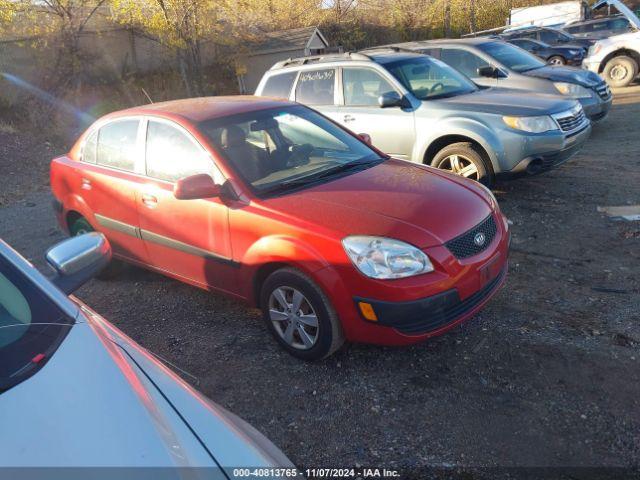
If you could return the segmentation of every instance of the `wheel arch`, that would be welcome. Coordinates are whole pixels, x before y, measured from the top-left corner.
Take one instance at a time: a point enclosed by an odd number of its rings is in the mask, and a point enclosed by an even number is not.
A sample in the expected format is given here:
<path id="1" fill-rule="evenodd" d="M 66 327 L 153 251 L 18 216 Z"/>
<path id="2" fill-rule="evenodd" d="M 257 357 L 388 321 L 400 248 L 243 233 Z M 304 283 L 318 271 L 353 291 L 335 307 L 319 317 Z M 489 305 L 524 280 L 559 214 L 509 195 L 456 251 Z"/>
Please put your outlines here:
<path id="1" fill-rule="evenodd" d="M 489 152 L 492 151 L 483 141 L 468 134 L 446 134 L 435 139 L 428 145 L 422 156 L 422 163 L 426 165 L 431 165 L 433 157 L 441 150 L 449 145 L 456 143 L 469 143 L 474 146 L 477 151 L 484 159 L 487 166 L 491 171 L 492 175 L 495 171 L 494 161 L 495 160 Z"/>
<path id="2" fill-rule="evenodd" d="M 241 264 L 247 267 L 243 276 L 246 287 L 245 296 L 251 305 L 259 307 L 260 290 L 263 283 L 270 274 L 281 268 L 294 268 L 308 276 L 313 277 L 313 273 L 330 265 L 326 258 L 310 245 L 296 238 L 285 236 L 268 236 L 259 240 L 250 247 L 242 260 Z"/>
<path id="3" fill-rule="evenodd" d="M 630 49 L 624 47 L 613 51 L 606 55 L 601 62 L 598 68 L 598 73 L 602 73 L 605 68 L 607 63 L 612 59 L 619 56 L 627 56 L 633 59 L 636 63 L 639 69 L 640 67 L 640 52 Z"/>

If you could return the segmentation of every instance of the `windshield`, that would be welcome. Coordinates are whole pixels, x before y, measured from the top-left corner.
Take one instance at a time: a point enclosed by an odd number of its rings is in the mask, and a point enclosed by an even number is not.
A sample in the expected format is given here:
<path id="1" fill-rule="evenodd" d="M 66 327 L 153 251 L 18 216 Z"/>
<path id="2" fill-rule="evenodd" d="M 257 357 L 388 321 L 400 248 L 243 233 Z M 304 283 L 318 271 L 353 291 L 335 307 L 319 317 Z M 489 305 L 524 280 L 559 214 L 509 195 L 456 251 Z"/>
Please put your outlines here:
<path id="1" fill-rule="evenodd" d="M 522 72 L 542 67 L 546 65 L 545 63 L 533 55 L 523 49 L 504 42 L 491 42 L 478 45 L 478 48 L 506 67 L 516 72 Z"/>
<path id="2" fill-rule="evenodd" d="M 217 151 L 227 159 L 232 167 L 253 189 L 257 194 L 264 194 L 309 186 L 315 183 L 328 181 L 338 175 L 344 175 L 376 164 L 384 159 L 363 142 L 311 109 L 301 105 L 253 112 L 206 121 L 199 125 L 200 129 L 210 139 Z"/>
<path id="3" fill-rule="evenodd" d="M 467 94 L 478 90 L 477 86 L 465 76 L 443 62 L 426 56 L 410 58 L 384 64 L 385 68 L 408 90 L 417 98 L 421 100 L 429 100 Z"/>
<path id="4" fill-rule="evenodd" d="M 59 345 L 68 331 L 72 321 L 63 314 L 61 310 L 11 264 L 0 256 L 0 393 L 4 392 L 32 375 L 43 366 Z"/>

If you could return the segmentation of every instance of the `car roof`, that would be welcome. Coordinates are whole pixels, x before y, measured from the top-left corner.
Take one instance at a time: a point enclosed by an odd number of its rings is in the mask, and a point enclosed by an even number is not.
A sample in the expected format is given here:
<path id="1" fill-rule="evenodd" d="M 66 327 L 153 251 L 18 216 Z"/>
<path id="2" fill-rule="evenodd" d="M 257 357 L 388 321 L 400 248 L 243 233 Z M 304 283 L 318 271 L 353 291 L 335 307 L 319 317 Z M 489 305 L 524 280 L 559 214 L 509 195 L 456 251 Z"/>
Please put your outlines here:
<path id="1" fill-rule="evenodd" d="M 417 52 L 403 49 L 396 45 L 386 46 L 374 47 L 355 52 L 334 53 L 292 58 L 278 62 L 271 67 L 270 71 L 273 71 L 282 69 L 321 64 L 340 63 L 357 61 L 383 64 L 404 59 L 425 56 Z"/>
<path id="2" fill-rule="evenodd" d="M 500 41 L 500 38 L 484 37 L 469 37 L 471 38 L 447 39 L 438 39 L 421 41 L 416 43 L 420 45 L 452 44 L 475 45 L 485 44 L 484 43 Z"/>
<path id="3" fill-rule="evenodd" d="M 217 118 L 259 110 L 295 105 L 292 102 L 265 97 L 260 97 L 245 95 L 235 96 L 218 96 L 191 98 L 149 104 L 118 111 L 111 114 L 106 117 L 118 117 L 136 115 L 149 115 L 167 117 L 181 117 L 195 123 Z"/>
<path id="4" fill-rule="evenodd" d="M 622 19 L 627 20 L 623 15 L 619 14 L 620 15 L 615 15 L 586 20 L 582 21 L 577 21 L 566 25 L 566 27 L 578 26 L 585 25 L 601 23 L 606 22 L 611 20 Z"/>

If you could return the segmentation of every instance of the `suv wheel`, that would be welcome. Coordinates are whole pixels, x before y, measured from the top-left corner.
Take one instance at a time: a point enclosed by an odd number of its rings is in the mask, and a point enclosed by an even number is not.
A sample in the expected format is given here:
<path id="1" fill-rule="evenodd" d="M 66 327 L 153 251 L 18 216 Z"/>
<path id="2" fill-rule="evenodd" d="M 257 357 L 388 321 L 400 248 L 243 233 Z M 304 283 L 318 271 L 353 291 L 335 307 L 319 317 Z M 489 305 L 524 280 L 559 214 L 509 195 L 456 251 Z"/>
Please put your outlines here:
<path id="1" fill-rule="evenodd" d="M 69 224 L 69 231 L 71 236 L 76 236 L 95 231 L 91 224 L 83 217 L 78 217 Z M 121 270 L 123 266 L 122 262 L 115 260 L 111 260 L 109 264 L 95 277 L 101 280 L 106 280 L 115 277 Z"/>
<path id="2" fill-rule="evenodd" d="M 449 145 L 438 152 L 433 159 L 431 166 L 458 175 L 477 181 L 487 186 L 491 185 L 493 180 L 491 171 L 482 156 L 472 144 L 467 142 L 461 142 Z"/>
<path id="3" fill-rule="evenodd" d="M 638 65 L 636 61 L 628 56 L 616 56 L 608 61 L 603 71 L 603 74 L 608 84 L 613 87 L 624 87 L 630 84 L 634 79 L 638 73 Z"/>
<path id="4" fill-rule="evenodd" d="M 344 338 L 339 320 L 328 299 L 319 287 L 303 273 L 291 268 L 284 268 L 272 273 L 265 281 L 261 289 L 260 302 L 264 320 L 268 328 L 280 345 L 292 355 L 304 360 L 320 360 L 333 354 L 344 342 Z"/>
<path id="5" fill-rule="evenodd" d="M 566 61 L 563 57 L 558 55 L 554 55 L 548 59 L 548 64 L 553 65 L 565 65 Z"/>

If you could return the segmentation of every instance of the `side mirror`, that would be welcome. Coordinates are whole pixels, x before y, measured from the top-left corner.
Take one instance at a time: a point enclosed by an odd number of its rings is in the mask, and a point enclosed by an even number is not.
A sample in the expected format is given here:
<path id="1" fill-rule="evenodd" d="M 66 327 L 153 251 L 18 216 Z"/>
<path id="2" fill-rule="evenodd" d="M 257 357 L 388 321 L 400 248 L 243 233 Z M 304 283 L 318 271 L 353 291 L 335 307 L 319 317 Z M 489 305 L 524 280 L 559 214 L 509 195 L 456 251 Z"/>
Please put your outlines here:
<path id="1" fill-rule="evenodd" d="M 482 77 L 493 78 L 498 78 L 499 76 L 499 70 L 496 68 L 492 66 L 488 65 L 484 66 L 477 69 L 477 72 L 478 76 Z"/>
<path id="2" fill-rule="evenodd" d="M 372 145 L 372 140 L 370 135 L 366 133 L 361 133 L 357 135 L 362 141 L 369 145 Z"/>
<path id="3" fill-rule="evenodd" d="M 174 197 L 181 200 L 200 199 L 217 197 L 220 196 L 221 191 L 221 187 L 215 183 L 209 174 L 198 174 L 180 179 L 175 183 L 174 190 Z"/>
<path id="4" fill-rule="evenodd" d="M 405 105 L 404 99 L 398 92 L 392 91 L 381 94 L 378 98 L 378 103 L 381 108 L 400 107 Z"/>
<path id="5" fill-rule="evenodd" d="M 103 234 L 96 232 L 91 232 L 65 240 L 48 249 L 45 256 L 47 263 L 56 271 L 52 282 L 64 292 L 69 295 L 104 269 L 111 259 L 111 248 L 107 239 Z"/>

